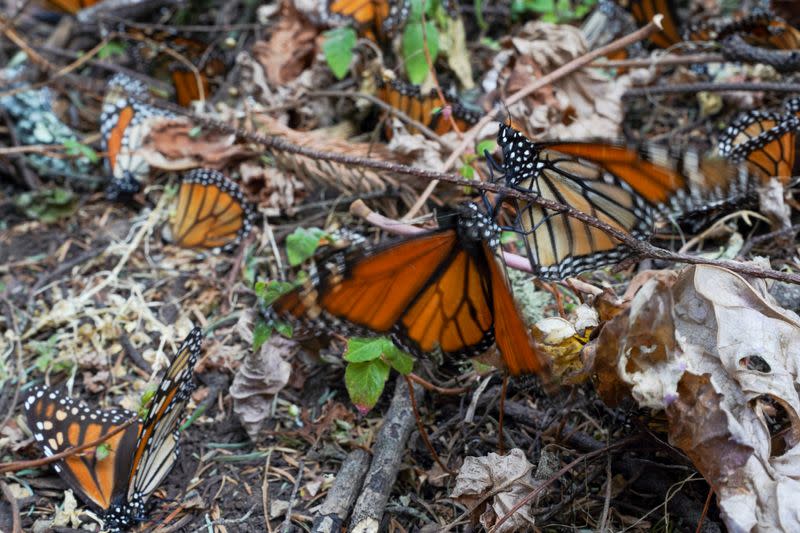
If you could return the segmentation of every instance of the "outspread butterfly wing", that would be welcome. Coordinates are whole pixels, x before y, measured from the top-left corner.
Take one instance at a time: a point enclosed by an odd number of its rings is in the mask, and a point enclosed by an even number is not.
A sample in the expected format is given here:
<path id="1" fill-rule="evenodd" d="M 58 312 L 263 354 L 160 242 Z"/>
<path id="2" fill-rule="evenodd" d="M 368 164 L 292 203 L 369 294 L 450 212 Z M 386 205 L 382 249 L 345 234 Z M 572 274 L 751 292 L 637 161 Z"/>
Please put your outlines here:
<path id="1" fill-rule="evenodd" d="M 72 447 L 83 445 L 111 432 L 137 414 L 119 409 L 101 410 L 93 409 L 73 400 L 60 391 L 41 386 L 32 389 L 24 403 L 24 407 L 28 423 L 37 443 L 42 449 L 45 456 L 50 457 Z M 61 477 L 76 494 L 98 511 L 106 511 L 114 500 L 126 493 L 137 437 L 141 424 L 136 422 L 105 441 L 99 454 L 96 446 L 54 463 L 54 467 Z"/>
<path id="2" fill-rule="evenodd" d="M 209 169 L 196 169 L 186 174 L 181 183 L 176 210 L 171 225 L 171 236 L 174 243 L 182 247 L 231 250 L 235 249 L 250 230 L 252 225 L 253 209 L 247 201 L 238 185 L 218 171 Z"/>
<path id="3" fill-rule="evenodd" d="M 798 173 L 796 157 L 797 132 L 800 127 L 800 119 L 793 115 L 760 111 L 751 111 L 737 117 L 720 138 L 719 150 L 722 155 L 736 162 L 746 161 L 751 173 L 765 183 L 772 177 L 777 177 L 784 185 L 789 183 L 792 176 Z"/>
<path id="4" fill-rule="evenodd" d="M 128 501 L 135 505 L 143 505 L 173 467 L 178 454 L 178 432 L 184 409 L 194 387 L 192 379 L 194 366 L 198 359 L 202 343 L 202 329 L 194 328 L 182 343 L 174 359 L 163 378 L 143 423 L 132 462 L 131 482 L 128 488 Z"/>

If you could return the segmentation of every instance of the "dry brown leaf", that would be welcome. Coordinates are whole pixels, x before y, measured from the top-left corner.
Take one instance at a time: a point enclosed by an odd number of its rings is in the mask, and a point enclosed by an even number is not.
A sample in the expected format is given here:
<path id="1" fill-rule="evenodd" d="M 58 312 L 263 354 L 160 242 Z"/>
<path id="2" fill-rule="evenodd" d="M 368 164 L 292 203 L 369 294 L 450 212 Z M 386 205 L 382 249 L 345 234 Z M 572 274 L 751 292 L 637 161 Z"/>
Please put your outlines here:
<path id="1" fill-rule="evenodd" d="M 748 280 L 730 271 L 706 265 L 686 268 L 674 281 L 666 277 L 653 277 L 644 283 L 627 310 L 608 322 L 594 344 L 598 389 L 607 401 L 616 401 L 629 394 L 642 406 L 667 409 L 670 442 L 681 448 L 713 487 L 726 524 L 731 531 L 800 531 L 796 494 L 800 494 L 800 323 L 798 315 L 778 306 L 768 292 L 764 280 Z M 770 424 L 780 422 L 782 431 L 771 435 Z"/>
<path id="2" fill-rule="evenodd" d="M 255 438 L 262 425 L 270 416 L 272 399 L 288 382 L 292 367 L 287 361 L 297 350 L 297 344 L 278 335 L 274 335 L 262 345 L 259 351 L 248 354 L 235 376 L 229 392 L 234 399 L 234 410 L 251 438 Z"/>
<path id="3" fill-rule="evenodd" d="M 597 136 L 600 131 L 607 137 L 617 135 L 623 115 L 621 96 L 630 85 L 630 77 L 626 75 L 610 79 L 594 69 L 581 69 L 553 83 L 552 94 L 544 90 L 525 99 L 510 110 L 514 117 L 528 117 L 528 124 L 523 124 L 530 133 L 546 132 L 548 137 L 577 139 Z M 512 92 L 529 83 L 531 79 L 545 74 L 586 53 L 587 49 L 583 35 L 578 28 L 568 25 L 560 25 L 534 21 L 526 24 L 510 42 L 517 54 L 513 59 L 513 67 L 509 73 L 506 90 Z"/>
<path id="4" fill-rule="evenodd" d="M 274 86 L 282 85 L 296 78 L 311 65 L 316 51 L 316 41 L 319 31 L 296 10 L 290 0 L 284 0 L 279 17 L 269 40 L 256 42 L 252 48 L 252 54 L 263 67 L 266 73 L 268 81 Z"/>
<path id="5" fill-rule="evenodd" d="M 214 130 L 202 130 L 199 135 L 192 135 L 196 127 L 188 118 L 162 118 L 152 122 L 146 141 L 139 152 L 146 160 L 150 166 L 166 170 L 177 171 L 203 167 L 222 169 L 234 161 L 256 156 L 259 152 L 251 150 L 245 145 L 236 143 L 236 135 L 227 134 Z"/>
<path id="6" fill-rule="evenodd" d="M 491 528 L 499 518 L 504 516 L 521 500 L 529 494 L 534 483 L 532 476 L 533 465 L 528 462 L 523 451 L 515 448 L 503 456 L 491 453 L 484 457 L 467 457 L 459 472 L 451 496 L 471 509 L 481 503 L 489 493 L 498 492 L 487 501 L 490 503 L 480 517 L 481 524 L 487 529 Z M 501 533 L 531 529 L 535 523 L 530 516 L 531 506 L 530 501 L 519 509 L 496 530 Z"/>
<path id="7" fill-rule="evenodd" d="M 276 166 L 287 174 L 301 180 L 308 190 L 331 189 L 347 195 L 394 190 L 398 190 L 401 197 L 408 206 L 412 205 L 416 196 L 415 189 L 411 187 L 416 183 L 416 189 L 421 190 L 427 184 L 421 180 L 416 181 L 407 176 L 399 177 L 386 172 L 378 172 L 368 168 L 317 159 L 303 155 L 274 150 L 272 154 L 275 160 Z M 324 152 L 408 164 L 411 158 L 402 156 L 403 152 L 378 144 L 352 142 L 346 139 L 332 136 L 330 129 L 305 132 L 293 130 L 265 114 L 257 116 L 256 121 L 263 130 L 271 135 L 279 136 L 296 145 Z M 393 215 L 387 211 L 388 217 Z"/>

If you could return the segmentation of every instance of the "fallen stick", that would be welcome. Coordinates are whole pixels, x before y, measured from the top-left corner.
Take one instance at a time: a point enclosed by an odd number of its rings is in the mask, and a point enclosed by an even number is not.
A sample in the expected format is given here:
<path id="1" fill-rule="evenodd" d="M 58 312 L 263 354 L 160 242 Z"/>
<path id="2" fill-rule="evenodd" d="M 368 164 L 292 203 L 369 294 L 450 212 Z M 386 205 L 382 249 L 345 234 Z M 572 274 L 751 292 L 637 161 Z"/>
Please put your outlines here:
<path id="1" fill-rule="evenodd" d="M 391 405 L 385 416 L 384 421 L 373 448 L 373 458 L 360 495 L 353 511 L 349 530 L 353 533 L 371 533 L 379 531 L 381 520 L 404 455 L 406 443 L 415 424 L 414 416 L 406 382 L 402 377 L 397 380 Z M 415 398 L 421 398 L 424 392 L 422 386 L 414 386 Z"/>
<path id="2" fill-rule="evenodd" d="M 342 531 L 345 521 L 349 515 L 361 490 L 365 476 L 370 465 L 370 456 L 364 449 L 356 449 L 350 452 L 342 464 L 325 500 L 319 509 L 314 519 L 312 527 L 312 533 L 332 533 Z"/>

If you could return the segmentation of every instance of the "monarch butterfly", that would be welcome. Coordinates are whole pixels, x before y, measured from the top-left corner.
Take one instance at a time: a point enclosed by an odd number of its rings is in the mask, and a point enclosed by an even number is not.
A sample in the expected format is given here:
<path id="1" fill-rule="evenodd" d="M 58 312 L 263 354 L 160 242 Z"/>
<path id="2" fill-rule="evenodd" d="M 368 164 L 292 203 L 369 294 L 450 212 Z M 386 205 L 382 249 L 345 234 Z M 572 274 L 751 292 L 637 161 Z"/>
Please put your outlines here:
<path id="1" fill-rule="evenodd" d="M 102 515 L 107 529 L 113 532 L 123 531 L 135 522 L 144 520 L 147 500 L 170 471 L 178 456 L 179 423 L 194 386 L 192 378 L 194 366 L 199 356 L 202 342 L 202 330 L 195 327 L 182 343 L 175 358 L 163 377 L 144 421 L 139 420 L 105 441 L 109 453 L 100 459 L 97 446 L 57 461 L 53 466 L 65 483 L 88 504 Z M 63 392 L 40 386 L 33 389 L 24 403 L 28 423 L 45 456 L 49 457 L 66 450 L 95 440 L 117 428 L 136 414 L 122 409 L 101 410 L 89 408 L 65 396 Z"/>
<path id="2" fill-rule="evenodd" d="M 153 32 L 136 28 L 124 27 L 119 31 L 124 31 L 130 39 L 136 39 L 136 44 L 132 49 L 133 59 L 138 64 L 140 69 L 157 70 L 161 67 L 168 69 L 176 94 L 176 102 L 180 105 L 186 107 L 194 100 L 199 100 L 201 95 L 200 87 L 202 86 L 202 97 L 209 98 L 212 94 L 213 86 L 211 80 L 225 73 L 229 66 L 223 54 L 204 41 L 178 34 L 175 30 Z M 179 54 L 192 63 L 197 70 L 197 74 L 183 63 L 178 62 L 166 49 Z"/>
<path id="3" fill-rule="evenodd" d="M 691 35 L 687 40 L 712 40 L 720 42 L 733 35 L 739 35 L 749 44 L 764 48 L 782 50 L 795 50 L 800 48 L 800 32 L 784 20 L 767 11 L 761 10 L 732 21 L 710 21 L 691 25 L 688 31 Z"/>
<path id="4" fill-rule="evenodd" d="M 681 159 L 653 145 L 646 150 L 602 142 L 558 142 L 534 143 L 509 126 L 502 123 L 497 137 L 503 156 L 502 172 L 509 186 L 580 210 L 621 231 L 643 240 L 652 236 L 658 215 L 679 215 L 694 211 L 710 210 L 720 203 L 745 194 L 748 184 L 746 172 L 722 159 L 702 158 L 691 152 Z M 525 236 L 525 244 L 535 274 L 547 279 L 559 279 L 618 262 L 629 254 L 620 242 L 601 231 L 563 213 L 551 212 L 532 202 L 520 201 L 518 205 L 518 223 Z"/>
<path id="5" fill-rule="evenodd" d="M 179 191 L 176 210 L 171 223 L 170 238 L 176 245 L 187 248 L 197 248 L 220 249 L 227 251 L 235 250 L 251 229 L 255 210 L 245 199 L 240 187 L 220 172 L 212 169 L 195 169 L 184 175 Z"/>
<path id="6" fill-rule="evenodd" d="M 751 173 L 765 183 L 772 177 L 778 178 L 784 185 L 788 185 L 790 178 L 800 172 L 796 158 L 796 152 L 798 140 L 797 133 L 800 128 L 800 118 L 794 115 L 755 110 L 738 116 L 725 131 L 720 138 L 718 146 L 720 154 L 734 162 L 746 162 Z M 794 100 L 789 100 L 785 105 L 791 111 L 796 104 Z"/>
<path id="7" fill-rule="evenodd" d="M 657 47 L 665 49 L 683 41 L 679 30 L 679 26 L 674 4 L 672 0 L 629 0 L 626 2 L 622 2 L 624 8 L 630 12 L 637 24 L 641 27 L 649 23 L 655 15 L 659 14 L 663 15 L 662 24 L 663 29 L 652 34 L 649 38 L 652 43 Z"/>
<path id="8" fill-rule="evenodd" d="M 450 225 L 384 244 L 372 250 L 352 247 L 325 256 L 318 276 L 276 300 L 271 307 L 271 313 L 294 323 L 301 329 L 327 329 L 350 335 L 387 334 L 401 348 L 419 357 L 439 347 L 447 358 L 470 357 L 480 354 L 496 343 L 505 365 L 512 374 L 545 373 L 547 369 L 543 356 L 532 344 L 524 323 L 518 312 L 501 267 L 494 256 L 493 249 L 499 245 L 499 229 L 491 216 L 481 211 L 475 203 L 467 203 L 458 208 L 457 215 Z"/>
<path id="9" fill-rule="evenodd" d="M 458 99 L 454 97 L 448 101 L 452 116 L 452 122 L 441 113 L 434 112 L 438 109 L 445 105 L 434 90 L 424 97 L 419 86 L 409 84 L 393 78 L 393 80 L 379 81 L 378 96 L 382 101 L 403 112 L 411 118 L 425 125 L 438 134 L 442 135 L 450 131 L 454 121 L 459 130 L 463 131 L 479 121 L 482 115 L 479 111 L 471 109 Z M 408 128 L 411 133 L 417 132 L 415 128 L 409 126 Z M 391 136 L 391 132 L 387 130 L 387 135 Z"/>
<path id="10" fill-rule="evenodd" d="M 329 4 L 329 11 L 334 17 L 353 22 L 358 27 L 362 29 L 362 33 L 368 38 L 374 41 L 378 40 L 375 35 L 382 40 L 393 37 L 404 25 L 411 10 L 411 0 L 332 0 Z"/>
<path id="11" fill-rule="evenodd" d="M 47 4 L 58 10 L 69 14 L 74 15 L 79 11 L 85 8 L 90 7 L 98 3 L 101 0 L 47 0 Z"/>
<path id="12" fill-rule="evenodd" d="M 141 183 L 149 173 L 149 166 L 145 160 L 136 153 L 143 143 L 147 130 L 148 120 L 158 116 L 173 117 L 172 113 L 149 105 L 139 100 L 147 95 L 147 86 L 142 82 L 122 74 L 116 74 L 108 81 L 100 119 L 102 143 L 102 147 L 107 156 L 107 162 L 112 180 L 106 192 L 109 199 L 116 199 L 137 193 L 141 187 Z"/>
<path id="13" fill-rule="evenodd" d="M 223 74 L 226 70 L 226 66 L 223 60 L 218 57 L 213 57 L 208 59 L 202 67 L 198 69 L 197 75 L 192 71 L 182 66 L 173 65 L 170 70 L 171 79 L 176 92 L 176 102 L 183 107 L 188 107 L 192 101 L 201 100 L 201 94 L 200 87 L 202 87 L 202 93 L 203 99 L 209 98 L 212 94 L 212 86 L 210 79 Z"/>

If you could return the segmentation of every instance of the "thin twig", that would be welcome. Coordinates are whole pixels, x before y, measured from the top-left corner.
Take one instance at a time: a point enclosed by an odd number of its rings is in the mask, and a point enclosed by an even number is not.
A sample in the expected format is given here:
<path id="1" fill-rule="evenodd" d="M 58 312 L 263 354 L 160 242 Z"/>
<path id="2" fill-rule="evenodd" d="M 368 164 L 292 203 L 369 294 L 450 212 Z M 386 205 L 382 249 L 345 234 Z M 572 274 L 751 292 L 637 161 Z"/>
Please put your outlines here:
<path id="1" fill-rule="evenodd" d="M 505 373 L 503 376 L 503 380 L 499 402 L 498 429 L 498 453 L 502 456 L 505 452 L 505 447 L 503 430 L 504 428 L 504 407 L 506 398 L 509 379 L 509 374 Z"/>
<path id="2" fill-rule="evenodd" d="M 420 385 L 427 390 L 443 395 L 456 396 L 463 394 L 471 389 L 471 387 L 466 387 L 446 388 L 438 386 L 413 373 L 409 373 L 406 377 L 410 380 Z"/>
<path id="3" fill-rule="evenodd" d="M 289 533 L 291 530 L 291 517 L 292 509 L 296 501 L 297 493 L 302 480 L 304 465 L 304 459 L 301 459 L 298 467 L 298 471 L 293 489 L 289 499 L 288 507 L 287 507 L 285 519 L 281 528 L 282 533 Z"/>
<path id="4" fill-rule="evenodd" d="M 491 191 L 522 198 L 542 206 L 546 209 L 566 214 L 600 230 L 610 235 L 633 250 L 635 256 L 689 264 L 704 264 L 727 269 L 742 275 L 776 280 L 800 285 L 800 275 L 763 268 L 735 261 L 706 258 L 673 252 L 655 246 L 646 241 L 641 241 L 602 222 L 579 210 L 538 197 L 507 188 L 485 183 L 480 187 Z M 389 219 L 371 211 L 367 206 L 357 201 L 351 207 L 350 212 L 387 231 L 403 235 L 409 235 L 425 231 L 424 230 Z M 502 251 L 503 260 L 508 267 L 527 272 L 534 272 L 528 259 L 508 252 Z"/>
<path id="5" fill-rule="evenodd" d="M 4 481 L 0 480 L 0 489 L 3 495 L 8 502 L 11 508 L 12 522 L 13 523 L 12 528 L 13 533 L 22 533 L 20 513 L 19 510 L 19 506 L 15 497 L 8 486 Z"/>
<path id="6" fill-rule="evenodd" d="M 589 66 L 599 68 L 629 68 L 667 66 L 694 64 L 720 63 L 728 61 L 720 54 L 697 54 L 693 55 L 671 55 L 655 56 L 647 58 L 639 58 L 619 60 L 603 60 L 594 62 Z"/>
<path id="7" fill-rule="evenodd" d="M 596 59 L 623 48 L 646 38 L 659 28 L 653 21 L 644 27 L 607 45 L 576 58 L 524 87 L 505 100 L 502 105 L 497 105 L 471 128 L 467 131 L 459 144 L 444 163 L 442 168 L 445 172 L 453 168 L 454 164 L 475 140 L 482 129 L 492 121 L 504 108 L 510 106 L 542 88 L 572 73 L 589 64 Z M 425 202 L 437 185 L 439 181 L 432 181 L 423 192 L 415 204 L 403 218 L 405 220 L 412 218 Z M 661 16 L 657 15 L 660 21 Z"/>
<path id="8" fill-rule="evenodd" d="M 585 454 L 571 462 L 562 468 L 545 481 L 539 485 L 527 495 L 519 501 L 503 516 L 498 520 L 490 530 L 489 533 L 495 533 L 500 530 L 501 526 L 522 507 L 530 502 L 546 488 L 556 481 L 560 479 L 579 464 L 595 457 L 609 452 L 614 449 L 629 445 L 639 438 L 635 436 L 623 440 L 616 443 Z"/>
<path id="9" fill-rule="evenodd" d="M 422 169 L 385 161 L 317 150 L 296 145 L 280 137 L 262 135 L 231 126 L 219 121 L 199 116 L 178 106 L 160 103 L 159 105 L 180 115 L 191 117 L 198 125 L 232 134 L 239 138 L 251 141 L 272 149 L 305 156 L 312 158 L 385 171 L 391 173 L 410 175 L 425 179 L 443 181 L 459 186 L 476 188 L 485 191 L 499 193 L 504 197 L 520 199 L 537 205 L 556 214 L 564 214 L 600 230 L 626 246 L 638 257 L 693 264 L 704 264 L 724 268 L 746 276 L 773 279 L 789 283 L 800 284 L 800 275 L 775 271 L 727 260 L 708 259 L 681 254 L 658 248 L 643 240 L 638 240 L 633 236 L 573 207 L 549 200 L 532 192 L 518 190 L 488 182 L 480 182 L 465 179 L 458 175 Z M 509 267 L 527 270 L 523 265 L 517 266 L 508 261 Z M 627 36 L 639 38 L 642 34 L 637 33 Z"/>
<path id="10" fill-rule="evenodd" d="M 695 533 L 701 533 L 703 524 L 706 518 L 710 505 L 713 494 L 714 496 L 714 491 L 712 487 L 709 487 L 709 491 L 699 520 L 697 526 Z"/>
<path id="11" fill-rule="evenodd" d="M 70 447 L 54 455 L 34 460 L 10 462 L 0 465 L 0 475 L 9 472 L 14 472 L 29 468 L 34 468 L 52 463 L 76 454 L 90 448 L 96 447 L 110 438 L 126 429 L 133 424 L 139 422 L 139 417 L 134 417 L 127 420 L 122 424 L 116 427 L 110 432 L 79 446 Z"/>
<path id="12" fill-rule="evenodd" d="M 702 91 L 713 92 L 758 91 L 785 92 L 800 92 L 800 84 L 796 83 L 768 82 L 748 82 L 730 83 L 703 82 L 699 83 L 674 84 L 630 89 L 621 95 L 623 99 L 629 98 L 644 97 L 654 95 L 683 94 L 695 94 Z"/>
<path id="13" fill-rule="evenodd" d="M 408 385 L 410 403 L 412 408 L 417 426 L 420 436 L 437 464 L 441 467 L 443 471 L 451 475 L 456 473 L 446 465 L 445 465 L 433 446 L 423 425 L 418 410 L 413 390 L 413 383 L 408 375 L 404 375 Z"/>

